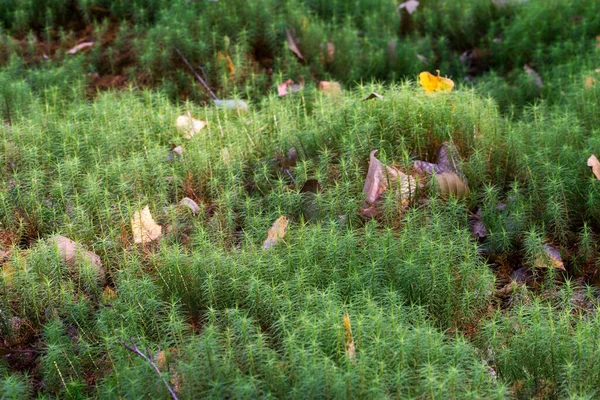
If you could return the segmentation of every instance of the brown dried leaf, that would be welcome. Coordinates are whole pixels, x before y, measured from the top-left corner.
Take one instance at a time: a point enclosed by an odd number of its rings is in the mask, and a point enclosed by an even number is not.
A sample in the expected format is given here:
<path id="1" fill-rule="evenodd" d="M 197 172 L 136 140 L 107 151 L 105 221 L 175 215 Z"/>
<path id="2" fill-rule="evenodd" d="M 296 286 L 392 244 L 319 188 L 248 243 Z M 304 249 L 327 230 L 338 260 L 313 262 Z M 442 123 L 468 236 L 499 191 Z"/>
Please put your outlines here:
<path id="1" fill-rule="evenodd" d="M 94 44 L 94 42 L 83 42 L 73 47 L 66 52 L 69 54 L 75 54 L 80 51 L 93 46 Z"/>
<path id="2" fill-rule="evenodd" d="M 285 235 L 287 231 L 288 221 L 285 216 L 280 216 L 273 224 L 269 229 L 267 233 L 267 238 L 263 244 L 263 249 L 267 250 L 271 248 L 281 240 Z"/>
<path id="3" fill-rule="evenodd" d="M 346 353 L 349 359 L 353 362 L 355 362 L 356 351 L 354 342 L 352 330 L 350 318 L 348 312 L 344 316 L 344 325 L 345 343 L 345 347 Z"/>
<path id="4" fill-rule="evenodd" d="M 587 88 L 591 88 L 595 85 L 595 81 L 596 82 L 594 78 L 589 76 L 586 76 L 585 78 L 585 82 L 584 87 Z"/>
<path id="5" fill-rule="evenodd" d="M 342 92 L 341 85 L 337 82 L 321 81 L 318 85 L 318 90 L 324 93 L 324 94 L 334 96 L 338 96 L 342 94 Z"/>
<path id="6" fill-rule="evenodd" d="M 176 121 L 176 125 L 178 130 L 182 133 L 184 138 L 190 139 L 196 134 L 200 132 L 208 123 L 207 121 L 203 121 L 192 118 L 191 113 L 187 112 L 186 114 L 178 117 Z"/>
<path id="7" fill-rule="evenodd" d="M 383 99 L 383 96 L 375 92 L 371 92 L 367 97 L 361 100 L 361 101 L 365 101 L 376 98 L 381 99 Z"/>
<path id="8" fill-rule="evenodd" d="M 558 269 L 565 270 L 565 269 L 559 250 L 555 248 L 555 247 L 549 244 L 545 244 L 544 246 L 544 250 L 551 263 L 553 267 Z M 538 266 L 537 263 L 536 261 L 536 266 Z"/>
<path id="9" fill-rule="evenodd" d="M 442 197 L 456 196 L 458 198 L 464 198 L 468 197 L 469 193 L 469 189 L 467 185 L 463 182 L 457 174 L 453 172 L 446 172 L 434 176 L 433 183 L 437 188 Z"/>
<path id="10" fill-rule="evenodd" d="M 135 243 L 143 243 L 141 244 L 149 243 L 161 237 L 162 235 L 162 227 L 155 222 L 152 217 L 148 205 L 146 205 L 142 210 L 136 211 L 131 219 L 131 226 Z"/>
<path id="11" fill-rule="evenodd" d="M 598 180 L 600 180 L 600 162 L 593 153 L 588 159 L 587 162 L 588 168 L 589 166 L 592 170 L 592 171 Z"/>
<path id="12" fill-rule="evenodd" d="M 409 0 L 400 4 L 398 7 L 399 10 L 404 9 L 410 14 L 414 13 L 418 7 L 420 3 L 416 0 Z"/>
<path id="13" fill-rule="evenodd" d="M 459 161 L 458 151 L 452 143 L 448 142 L 444 142 L 438 147 L 437 154 L 437 165 L 439 168 L 439 172 L 435 171 L 438 173 L 451 172 L 455 173 L 460 176 L 462 176 Z"/>
<path id="14" fill-rule="evenodd" d="M 302 60 L 304 60 L 303 56 L 298 48 L 293 36 L 290 30 L 286 29 L 286 34 L 288 45 L 290 49 L 296 56 Z"/>
<path id="15" fill-rule="evenodd" d="M 111 302 L 112 300 L 116 299 L 117 296 L 115 292 L 110 286 L 106 286 L 103 291 L 102 298 L 105 303 Z"/>
<path id="16" fill-rule="evenodd" d="M 543 86 L 543 83 L 541 78 L 539 74 L 533 69 L 526 64 L 525 64 L 523 68 L 526 73 L 535 80 L 536 85 L 540 88 L 544 87 Z"/>
<path id="17" fill-rule="evenodd" d="M 431 175 L 435 172 L 437 174 L 443 173 L 440 167 L 436 164 L 420 160 L 416 160 L 413 164 L 413 167 L 417 173 L 422 174 L 426 173 L 427 174 Z"/>
<path id="18" fill-rule="evenodd" d="M 482 220 L 482 211 L 479 207 L 477 211 L 469 221 L 471 227 L 472 235 L 473 237 L 481 239 L 486 237 L 488 233 L 486 228 Z"/>

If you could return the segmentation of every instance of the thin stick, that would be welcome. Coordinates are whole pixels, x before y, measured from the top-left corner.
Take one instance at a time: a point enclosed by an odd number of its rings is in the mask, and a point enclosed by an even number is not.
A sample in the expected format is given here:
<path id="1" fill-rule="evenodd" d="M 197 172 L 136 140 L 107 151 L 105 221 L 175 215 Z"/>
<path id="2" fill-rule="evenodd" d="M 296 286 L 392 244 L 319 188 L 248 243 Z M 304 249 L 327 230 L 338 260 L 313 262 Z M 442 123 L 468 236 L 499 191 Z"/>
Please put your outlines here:
<path id="1" fill-rule="evenodd" d="M 153 367 L 157 374 L 159 375 L 170 394 L 173 400 L 178 400 L 178 397 L 164 377 L 163 377 L 161 372 L 153 361 L 151 354 L 148 348 L 146 348 L 147 356 L 141 351 L 138 348 L 131 337 L 129 339 L 131 346 L 127 345 L 127 343 L 121 339 L 120 341 L 126 349 L 140 356 Z"/>
<path id="2" fill-rule="evenodd" d="M 218 98 L 215 94 L 210 88 L 206 82 L 195 70 L 186 58 L 181 52 L 178 48 L 175 48 L 176 51 L 180 56 L 184 62 L 195 76 L 205 88 L 213 98 L 214 100 L 218 100 Z"/>

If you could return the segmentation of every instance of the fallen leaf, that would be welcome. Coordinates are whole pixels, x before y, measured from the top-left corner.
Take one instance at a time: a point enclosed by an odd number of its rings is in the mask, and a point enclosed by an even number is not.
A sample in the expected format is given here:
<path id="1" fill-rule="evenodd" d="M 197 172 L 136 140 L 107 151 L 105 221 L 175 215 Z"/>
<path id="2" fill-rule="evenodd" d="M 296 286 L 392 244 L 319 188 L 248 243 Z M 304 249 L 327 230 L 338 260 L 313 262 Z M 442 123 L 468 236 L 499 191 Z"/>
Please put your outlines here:
<path id="1" fill-rule="evenodd" d="M 182 158 L 183 154 L 183 147 L 181 146 L 175 146 L 169 153 L 169 161 L 172 161 L 179 160 Z"/>
<path id="2" fill-rule="evenodd" d="M 416 160 L 415 162 L 414 160 L 413 166 L 416 172 L 421 174 L 425 173 L 431 175 L 435 172 L 437 174 L 443 173 L 441 169 L 437 164 L 424 161 L 420 160 Z"/>
<path id="3" fill-rule="evenodd" d="M 73 47 L 69 50 L 66 52 L 69 54 L 75 54 L 80 51 L 87 48 L 92 47 L 94 44 L 94 42 L 83 42 Z"/>
<path id="4" fill-rule="evenodd" d="M 337 96 L 342 94 L 342 92 L 341 85 L 337 82 L 321 81 L 318 85 L 318 90 L 322 92 L 327 95 Z"/>
<path id="5" fill-rule="evenodd" d="M 383 96 L 375 92 L 371 92 L 367 97 L 361 100 L 361 101 L 365 101 L 376 98 L 381 99 L 383 99 Z"/>
<path id="6" fill-rule="evenodd" d="M 189 208 L 193 215 L 197 215 L 199 213 L 200 209 L 200 208 L 197 203 L 193 200 L 187 197 L 184 197 L 179 203 L 179 205 L 185 207 Z"/>
<path id="7" fill-rule="evenodd" d="M 297 92 L 303 89 L 304 85 L 304 80 L 301 80 L 300 84 L 295 84 L 293 80 L 289 79 L 280 84 L 277 89 L 278 91 L 278 96 L 282 97 L 287 95 L 293 93 Z"/>
<path id="8" fill-rule="evenodd" d="M 458 151 L 453 143 L 447 142 L 443 142 L 438 148 L 436 154 L 437 161 L 437 165 L 442 173 L 445 172 L 453 172 L 461 176 L 462 172 L 460 168 Z"/>
<path id="9" fill-rule="evenodd" d="M 517 282 L 518 283 L 524 283 L 528 280 L 533 276 L 528 266 L 524 266 L 516 270 L 511 274 L 511 278 L 512 280 Z"/>
<path id="10" fill-rule="evenodd" d="M 105 303 L 108 303 L 115 299 L 116 299 L 117 296 L 115 291 L 109 286 L 106 286 L 103 291 L 102 298 Z"/>
<path id="11" fill-rule="evenodd" d="M 198 133 L 206 126 L 207 126 L 208 122 L 199 120 L 192 118 L 191 113 L 187 111 L 186 115 L 179 116 L 176 121 L 176 126 L 178 130 L 182 133 L 184 138 L 191 139 L 194 135 Z"/>
<path id="12" fill-rule="evenodd" d="M 437 76 L 435 76 L 426 71 L 419 74 L 420 83 L 423 88 L 427 94 L 431 94 L 438 91 L 442 91 L 451 92 L 454 86 L 454 82 L 450 79 L 439 76 L 441 71 L 437 70 Z"/>
<path id="13" fill-rule="evenodd" d="M 404 9 L 410 14 L 414 13 L 415 11 L 418 7 L 420 3 L 416 0 L 409 0 L 400 4 L 397 9 Z"/>
<path id="14" fill-rule="evenodd" d="M 543 88 L 543 83 L 541 78 L 539 74 L 533 69 L 526 64 L 525 64 L 523 68 L 526 73 L 532 78 L 533 78 L 536 84 L 539 88 Z"/>
<path id="15" fill-rule="evenodd" d="M 311 193 L 316 194 L 320 192 L 321 192 L 322 188 L 320 182 L 316 179 L 308 179 L 301 188 L 300 193 Z"/>
<path id="16" fill-rule="evenodd" d="M 263 249 L 269 249 L 280 241 L 285 235 L 287 231 L 288 219 L 284 216 L 280 216 L 273 224 L 268 230 L 267 234 L 267 238 L 263 244 Z"/>
<path id="17" fill-rule="evenodd" d="M 485 238 L 488 233 L 486 228 L 482 220 L 482 211 L 480 207 L 475 214 L 472 214 L 473 218 L 470 218 L 469 223 L 471 227 L 471 232 L 473 237 L 480 239 Z"/>
<path id="18" fill-rule="evenodd" d="M 303 60 L 304 60 L 304 58 L 297 46 L 297 45 L 294 39 L 290 30 L 286 29 L 286 34 L 288 45 L 291 51 L 299 58 Z"/>
<path id="19" fill-rule="evenodd" d="M 375 157 L 377 150 L 373 150 L 370 154 L 370 158 L 369 167 L 363 190 L 365 194 L 366 200 L 369 204 L 374 204 L 380 197 L 382 193 L 388 189 L 389 183 L 394 183 L 398 186 L 395 195 L 402 203 L 404 207 L 413 196 L 416 190 L 416 180 L 411 176 L 405 174 L 401 171 L 392 167 L 386 166 Z"/>
<path id="20" fill-rule="evenodd" d="M 426 65 L 429 64 L 429 60 L 424 56 L 420 54 L 418 54 L 416 55 L 418 59 Z"/>
<path id="21" fill-rule="evenodd" d="M 345 350 L 347 355 L 350 360 L 354 362 L 355 360 L 356 353 L 351 324 L 350 318 L 348 312 L 344 316 L 343 325 L 344 323 L 345 345 Z"/>
<path id="22" fill-rule="evenodd" d="M 459 199 L 468 197 L 469 193 L 469 188 L 461 179 L 456 173 L 452 172 L 445 172 L 438 175 L 434 175 L 433 183 L 441 195 L 444 197 L 456 196 Z"/>
<path id="23" fill-rule="evenodd" d="M 89 266 L 96 277 L 97 281 L 101 283 L 105 281 L 105 272 L 100 257 L 94 253 L 85 249 L 83 246 L 72 240 L 60 235 L 56 235 L 49 238 L 49 243 L 55 246 L 64 262 L 70 267 L 70 271 L 80 276 L 81 270 L 88 266 Z M 78 264 L 79 260 L 84 264 Z"/>
<path id="24" fill-rule="evenodd" d="M 135 243 L 143 243 L 141 244 L 149 243 L 161 237 L 162 235 L 162 227 L 155 222 L 152 217 L 148 205 L 146 205 L 142 210 L 136 211 L 131 219 L 131 226 Z"/>
<path id="25" fill-rule="evenodd" d="M 595 84 L 595 79 L 592 77 L 586 76 L 585 81 L 585 85 L 584 83 L 585 88 L 592 88 Z"/>
<path id="26" fill-rule="evenodd" d="M 565 269 L 559 250 L 553 246 L 549 244 L 544 244 L 543 249 L 544 247 L 544 255 L 538 257 L 535 261 L 535 268 L 543 268 L 548 266 L 548 260 L 554 268 L 558 269 L 565 270 Z"/>
<path id="27" fill-rule="evenodd" d="M 217 55 L 217 60 L 220 62 L 225 64 L 225 66 L 229 73 L 230 79 L 235 73 L 235 68 L 233 62 L 230 57 L 226 52 L 219 52 Z"/>
<path id="28" fill-rule="evenodd" d="M 248 106 L 246 102 L 242 100 L 234 100 L 230 99 L 226 100 L 221 100 L 215 99 L 217 100 L 213 100 L 213 104 L 217 107 L 226 109 L 231 110 L 242 111 L 246 111 L 248 110 Z"/>
<path id="29" fill-rule="evenodd" d="M 335 44 L 331 42 L 328 42 L 322 46 L 321 57 L 322 62 L 332 64 L 335 60 Z"/>
<path id="30" fill-rule="evenodd" d="M 587 162 L 587 166 L 591 168 L 594 174 L 599 181 L 600 179 L 600 162 L 593 153 L 588 159 Z"/>

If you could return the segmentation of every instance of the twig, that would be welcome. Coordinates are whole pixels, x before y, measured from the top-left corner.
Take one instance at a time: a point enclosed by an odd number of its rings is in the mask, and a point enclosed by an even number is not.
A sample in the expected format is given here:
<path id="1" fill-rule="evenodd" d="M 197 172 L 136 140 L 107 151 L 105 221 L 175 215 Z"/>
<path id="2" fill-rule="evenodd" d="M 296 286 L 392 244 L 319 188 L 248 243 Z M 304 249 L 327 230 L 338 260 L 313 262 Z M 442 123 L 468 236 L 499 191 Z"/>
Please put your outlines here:
<path id="1" fill-rule="evenodd" d="M 213 98 L 214 100 L 218 100 L 218 98 L 215 94 L 210 88 L 206 82 L 195 70 L 186 58 L 178 48 L 175 48 L 176 51 L 180 56 L 184 62 L 195 76 L 205 88 Z"/>
<path id="2" fill-rule="evenodd" d="M 152 366 L 158 375 L 159 375 L 170 394 L 173 400 L 178 400 L 178 397 L 164 377 L 163 377 L 161 372 L 156 365 L 153 360 L 149 349 L 146 348 L 147 355 L 140 351 L 136 345 L 131 337 L 129 339 L 131 346 L 128 345 L 124 340 L 120 339 L 120 343 L 121 342 L 125 348 L 141 357 Z"/>
<path id="3" fill-rule="evenodd" d="M 293 182 L 295 186 L 297 186 L 297 182 L 296 181 L 289 170 L 290 169 L 285 169 L 284 172 L 286 172 Z"/>

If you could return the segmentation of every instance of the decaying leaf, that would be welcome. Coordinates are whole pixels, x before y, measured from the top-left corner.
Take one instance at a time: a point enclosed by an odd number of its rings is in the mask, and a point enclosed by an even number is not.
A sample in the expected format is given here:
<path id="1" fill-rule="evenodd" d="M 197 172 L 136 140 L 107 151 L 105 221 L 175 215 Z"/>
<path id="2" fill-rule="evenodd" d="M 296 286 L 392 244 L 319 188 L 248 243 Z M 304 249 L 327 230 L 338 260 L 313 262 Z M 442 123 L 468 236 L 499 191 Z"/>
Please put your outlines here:
<path id="1" fill-rule="evenodd" d="M 408 1 L 401 3 L 398 7 L 398 9 L 404 9 L 410 14 L 414 13 L 418 7 L 420 3 L 416 0 L 408 0 Z"/>
<path id="2" fill-rule="evenodd" d="M 387 190 L 390 183 L 396 184 L 398 191 L 394 194 L 405 206 L 416 191 L 416 180 L 411 176 L 407 175 L 395 168 L 386 166 L 375 157 L 377 150 L 373 150 L 370 154 L 369 168 L 363 189 L 367 202 L 373 205 L 380 197 L 383 192 Z"/>
<path id="3" fill-rule="evenodd" d="M 445 172 L 438 175 L 434 175 L 433 182 L 437 190 L 438 190 L 442 197 L 447 197 L 454 196 L 458 198 L 464 198 L 468 197 L 469 193 L 469 188 L 461 179 L 456 173 L 452 172 Z"/>
<path id="4" fill-rule="evenodd" d="M 231 77 L 236 74 L 235 73 L 235 68 L 232 60 L 227 52 L 219 52 L 217 55 L 217 59 L 220 63 L 224 63 L 225 66 L 229 73 L 230 78 Z"/>
<path id="5" fill-rule="evenodd" d="M 72 273 L 79 275 L 86 271 L 86 269 L 94 275 L 99 283 L 103 283 L 105 280 L 105 272 L 100 257 L 94 253 L 85 249 L 83 246 L 72 240 L 60 235 L 56 235 L 49 238 L 49 243 L 56 247 L 61 257 Z"/>
<path id="6" fill-rule="evenodd" d="M 420 54 L 417 54 L 417 58 L 424 64 L 426 65 L 429 64 L 429 60 L 424 56 Z"/>
<path id="7" fill-rule="evenodd" d="M 185 197 L 180 201 L 179 205 L 185 207 L 189 208 L 193 215 L 197 215 L 199 213 L 200 209 L 200 208 L 197 203 L 193 200 L 187 197 Z"/>
<path id="8" fill-rule="evenodd" d="M 209 122 L 199 120 L 192 118 L 191 113 L 187 112 L 186 114 L 178 117 L 176 121 L 176 125 L 178 130 L 182 133 L 183 137 L 187 139 L 191 139 L 194 135 L 200 132 Z"/>
<path id="9" fill-rule="evenodd" d="M 168 159 L 172 162 L 177 160 L 181 160 L 183 156 L 183 147 L 181 146 L 176 146 L 169 152 Z"/>
<path id="10" fill-rule="evenodd" d="M 440 167 L 436 164 L 420 160 L 416 160 L 413 164 L 413 167 L 417 173 L 423 174 L 424 173 L 431 175 L 435 172 L 437 174 L 443 173 Z"/>
<path id="11" fill-rule="evenodd" d="M 293 36 L 290 30 L 286 29 L 286 35 L 289 49 L 300 59 L 303 60 L 305 59 L 298 48 Z"/>
<path id="12" fill-rule="evenodd" d="M 516 270 L 511 274 L 511 278 L 512 280 L 517 282 L 518 283 L 526 283 L 527 280 L 531 279 L 533 275 L 532 274 L 528 266 L 524 266 Z"/>
<path id="13" fill-rule="evenodd" d="M 348 312 L 344 316 L 344 321 L 345 347 L 346 353 L 348 357 L 351 361 L 355 361 L 356 352 L 355 347 L 352 330 L 350 318 Z"/>
<path id="14" fill-rule="evenodd" d="M 431 94 L 435 92 L 442 91 L 451 92 L 454 86 L 454 83 L 451 79 L 442 77 L 440 75 L 440 71 L 436 69 L 437 73 L 437 77 L 426 71 L 419 74 L 419 79 L 420 83 L 424 90 L 427 94 Z"/>
<path id="15" fill-rule="evenodd" d="M 80 51 L 88 48 L 93 46 L 94 44 L 94 42 L 83 42 L 73 47 L 66 52 L 69 54 L 75 54 Z"/>
<path id="16" fill-rule="evenodd" d="M 240 111 L 246 111 L 248 110 L 248 106 L 246 102 L 242 100 L 234 100 L 230 99 L 226 100 L 221 100 L 215 99 L 214 101 L 213 99 L 213 104 L 217 107 L 229 110 Z"/>
<path id="17" fill-rule="evenodd" d="M 383 96 L 375 92 L 371 92 L 368 96 L 361 100 L 361 101 L 365 101 L 376 98 L 379 99 L 383 99 Z"/>
<path id="18" fill-rule="evenodd" d="M 162 235 L 162 227 L 155 222 L 152 217 L 148 205 L 146 205 L 142 210 L 136 211 L 131 219 L 131 226 L 135 243 L 143 243 L 141 244 L 149 243 L 161 237 Z"/>
<path id="19" fill-rule="evenodd" d="M 117 296 L 115 291 L 109 286 L 106 286 L 103 291 L 102 296 L 102 300 L 106 303 L 108 303 L 115 299 L 116 299 Z"/>
<path id="20" fill-rule="evenodd" d="M 337 82 L 321 81 L 318 85 L 318 90 L 322 92 L 327 95 L 338 96 L 342 94 L 342 92 L 341 85 Z"/>
<path id="21" fill-rule="evenodd" d="M 588 159 L 587 162 L 587 166 L 591 168 L 593 173 L 599 181 L 600 179 L 600 162 L 593 153 Z"/>
<path id="22" fill-rule="evenodd" d="M 471 227 L 472 236 L 479 239 L 485 238 L 487 235 L 487 230 L 482 220 L 482 209 L 478 208 L 477 212 L 474 214 L 472 214 L 473 218 L 470 218 L 469 223 Z"/>
<path id="23" fill-rule="evenodd" d="M 542 88 L 543 84 L 542 80 L 540 76 L 536 71 L 526 64 L 525 64 L 523 68 L 526 73 L 534 80 L 536 85 L 540 88 Z"/>
<path id="24" fill-rule="evenodd" d="M 565 270 L 565 269 L 559 250 L 553 246 L 549 244 L 544 244 L 544 254 L 539 257 L 535 260 L 535 268 L 543 268 L 548 266 L 548 261 L 554 268 L 558 269 Z"/>
<path id="25" fill-rule="evenodd" d="M 335 44 L 331 42 L 326 43 L 321 46 L 321 51 L 320 55 L 321 59 L 321 62 L 325 64 L 330 64 L 334 62 L 335 58 Z"/>
<path id="26" fill-rule="evenodd" d="M 584 87 L 587 88 L 592 88 L 595 84 L 596 80 L 593 77 L 587 76 L 586 75 L 585 80 Z"/>
<path id="27" fill-rule="evenodd" d="M 267 238 L 263 244 L 263 249 L 270 249 L 282 239 L 285 235 L 287 231 L 288 219 L 284 216 L 280 216 L 273 224 L 269 229 L 267 233 Z"/>
<path id="28" fill-rule="evenodd" d="M 303 89 L 304 85 L 304 81 L 302 78 L 299 84 L 296 84 L 293 80 L 289 79 L 280 84 L 279 86 L 278 84 L 278 95 L 281 97 L 285 96 L 289 94 L 297 92 Z"/>
<path id="29" fill-rule="evenodd" d="M 437 165 L 442 173 L 445 172 L 453 172 L 462 177 L 462 172 L 460 168 L 458 151 L 455 146 L 455 145 L 449 142 L 444 142 L 438 147 L 436 156 L 437 160 Z"/>

